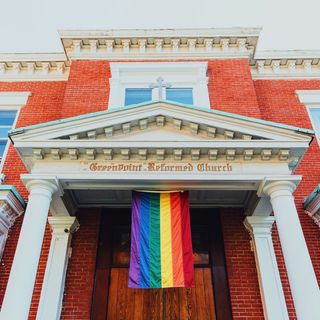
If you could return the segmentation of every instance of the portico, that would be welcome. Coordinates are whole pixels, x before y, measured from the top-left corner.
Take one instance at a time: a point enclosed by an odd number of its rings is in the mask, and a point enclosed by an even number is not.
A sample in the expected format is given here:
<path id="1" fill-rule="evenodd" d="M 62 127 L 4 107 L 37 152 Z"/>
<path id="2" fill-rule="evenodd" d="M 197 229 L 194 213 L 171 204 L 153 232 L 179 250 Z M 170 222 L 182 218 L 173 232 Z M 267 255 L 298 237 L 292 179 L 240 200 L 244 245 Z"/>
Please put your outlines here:
<path id="1" fill-rule="evenodd" d="M 72 233 L 79 227 L 76 217 L 76 209 L 88 207 L 129 207 L 131 202 L 130 190 L 190 190 L 190 206 L 211 208 L 224 207 L 243 208 L 247 216 L 244 223 L 250 234 L 252 240 L 265 319 L 289 319 L 271 237 L 271 228 L 274 221 L 277 225 L 296 311 L 299 319 L 320 319 L 319 290 L 294 203 L 293 193 L 301 178 L 293 173 L 310 143 L 312 132 L 297 128 L 226 113 L 159 101 L 121 109 L 115 109 L 14 130 L 11 134 L 11 139 L 30 173 L 21 176 L 30 193 L 22 229 L 1 312 L 1 318 L 27 319 L 28 315 L 49 208 L 52 214 L 49 220 L 53 234 L 38 312 L 38 319 L 59 319 L 63 297 L 63 292 Z"/>

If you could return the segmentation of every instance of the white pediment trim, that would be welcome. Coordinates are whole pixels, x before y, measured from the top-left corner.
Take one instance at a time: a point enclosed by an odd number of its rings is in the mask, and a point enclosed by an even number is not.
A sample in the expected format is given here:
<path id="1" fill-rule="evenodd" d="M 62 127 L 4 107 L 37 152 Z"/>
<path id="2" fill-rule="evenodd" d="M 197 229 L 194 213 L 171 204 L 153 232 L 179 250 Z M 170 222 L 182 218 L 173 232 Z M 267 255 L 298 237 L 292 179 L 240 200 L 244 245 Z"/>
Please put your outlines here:
<path id="1" fill-rule="evenodd" d="M 32 168 L 35 162 L 60 160 L 67 161 L 73 160 L 88 161 L 96 160 L 101 161 L 137 161 L 153 159 L 171 161 L 196 161 L 200 160 L 211 161 L 221 160 L 225 161 L 266 161 L 287 163 L 291 171 L 295 168 L 307 149 L 312 138 L 312 131 L 240 116 L 234 114 L 171 103 L 163 101 L 119 109 L 94 113 L 13 130 L 10 134 L 15 147 L 28 168 Z"/>
<path id="2" fill-rule="evenodd" d="M 168 123 L 174 123 L 176 120 L 181 121 L 181 125 L 190 124 L 197 124 L 218 129 L 223 133 L 223 131 L 228 131 L 268 140 L 289 141 L 310 141 L 311 130 L 303 129 L 280 124 L 223 112 L 215 110 L 210 110 L 183 105 L 164 101 L 148 103 L 135 106 L 103 111 L 41 124 L 17 129 L 12 131 L 11 135 L 13 142 L 26 141 L 40 141 L 58 139 L 96 130 L 103 130 L 110 127 L 117 129 L 122 128 L 122 126 L 129 123 L 132 127 L 138 124 L 140 120 L 157 121 L 155 117 L 160 116 L 164 117 L 164 126 Z"/>

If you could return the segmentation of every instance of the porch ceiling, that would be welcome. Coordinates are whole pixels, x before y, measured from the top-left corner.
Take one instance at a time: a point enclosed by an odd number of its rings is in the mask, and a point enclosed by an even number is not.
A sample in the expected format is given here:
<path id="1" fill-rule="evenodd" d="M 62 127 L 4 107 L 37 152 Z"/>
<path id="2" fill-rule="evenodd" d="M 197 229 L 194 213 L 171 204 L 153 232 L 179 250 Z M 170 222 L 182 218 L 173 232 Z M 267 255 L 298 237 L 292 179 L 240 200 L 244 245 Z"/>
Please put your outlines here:
<path id="1" fill-rule="evenodd" d="M 70 199 L 64 201 L 70 201 L 71 198 L 74 205 L 78 208 L 105 207 L 131 207 L 131 191 L 127 190 L 68 190 L 65 197 Z M 248 190 L 190 190 L 190 207 L 246 207 L 252 195 L 252 191 Z"/>

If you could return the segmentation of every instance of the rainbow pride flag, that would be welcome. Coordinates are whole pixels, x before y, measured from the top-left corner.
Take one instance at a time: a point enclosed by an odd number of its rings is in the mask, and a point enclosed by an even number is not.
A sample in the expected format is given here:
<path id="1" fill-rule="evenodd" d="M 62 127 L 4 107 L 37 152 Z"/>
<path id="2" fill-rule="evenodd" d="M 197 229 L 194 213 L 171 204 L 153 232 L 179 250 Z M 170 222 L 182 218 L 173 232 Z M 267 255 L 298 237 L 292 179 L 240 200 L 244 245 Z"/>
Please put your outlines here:
<path id="1" fill-rule="evenodd" d="M 187 192 L 161 193 L 133 192 L 132 210 L 131 250 L 130 255 L 129 288 L 156 288 L 179 287 L 194 287 L 194 277 L 192 247 L 190 225 L 189 200 Z"/>

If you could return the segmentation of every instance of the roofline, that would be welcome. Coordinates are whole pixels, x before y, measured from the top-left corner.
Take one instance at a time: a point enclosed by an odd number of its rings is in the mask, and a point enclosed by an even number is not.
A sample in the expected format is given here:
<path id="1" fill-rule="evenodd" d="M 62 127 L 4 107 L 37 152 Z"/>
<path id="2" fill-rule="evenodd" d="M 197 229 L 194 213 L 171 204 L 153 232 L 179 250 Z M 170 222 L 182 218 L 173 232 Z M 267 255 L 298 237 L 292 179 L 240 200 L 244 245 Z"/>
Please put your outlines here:
<path id="1" fill-rule="evenodd" d="M 222 111 L 214 109 L 209 109 L 192 105 L 174 102 L 166 100 L 158 100 L 156 101 L 150 101 L 138 104 L 122 107 L 114 108 L 96 112 L 81 115 L 52 121 L 29 126 L 17 128 L 12 130 L 8 133 L 9 137 L 22 133 L 28 130 L 44 127 L 61 123 L 64 123 L 72 121 L 94 117 L 100 115 L 109 114 L 113 113 L 120 112 L 126 109 L 132 109 L 153 104 L 161 103 L 165 103 L 173 105 L 181 106 L 187 108 L 191 110 L 196 110 L 213 114 L 230 117 L 236 119 L 248 121 L 255 123 L 272 126 L 278 128 L 285 129 L 313 136 L 315 134 L 313 130 L 307 129 L 270 121 L 249 117 L 227 112 Z"/>
<path id="2" fill-rule="evenodd" d="M 122 38 L 135 37 L 146 37 L 150 36 L 169 37 L 176 36 L 183 37 L 187 37 L 194 36 L 192 37 L 219 36 L 254 36 L 258 37 L 262 29 L 261 27 L 255 27 L 251 28 L 243 27 L 233 27 L 229 28 L 185 28 L 149 29 L 97 29 L 93 30 L 87 29 L 71 29 L 67 30 L 63 29 L 58 31 L 61 38 L 81 38 L 85 36 L 86 38 L 105 37 L 118 37 Z"/>
<path id="3" fill-rule="evenodd" d="M 319 183 L 316 187 L 310 194 L 306 199 L 303 204 L 304 209 L 308 208 L 307 207 L 315 198 L 320 192 L 320 185 Z"/>
<path id="4" fill-rule="evenodd" d="M 26 205 L 26 203 L 19 193 L 13 185 L 6 185 L 0 184 L 0 191 L 11 191 L 23 207 L 27 206 Z"/>

